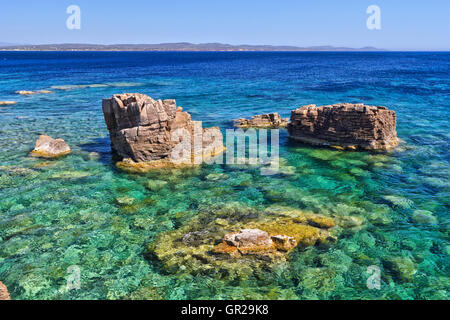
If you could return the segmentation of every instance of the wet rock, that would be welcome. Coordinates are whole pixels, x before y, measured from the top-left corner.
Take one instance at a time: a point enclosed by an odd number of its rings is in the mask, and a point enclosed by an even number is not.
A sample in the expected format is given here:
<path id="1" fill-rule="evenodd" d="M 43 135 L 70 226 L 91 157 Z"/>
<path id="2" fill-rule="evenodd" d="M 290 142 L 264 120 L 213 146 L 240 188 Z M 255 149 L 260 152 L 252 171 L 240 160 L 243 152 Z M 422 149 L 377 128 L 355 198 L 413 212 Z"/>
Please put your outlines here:
<path id="1" fill-rule="evenodd" d="M 18 94 L 23 95 L 32 95 L 37 93 L 34 91 L 20 90 L 15 92 Z"/>
<path id="2" fill-rule="evenodd" d="M 159 180 L 149 180 L 146 187 L 150 190 L 156 192 L 162 189 L 166 186 L 168 182 L 167 181 Z"/>
<path id="3" fill-rule="evenodd" d="M 312 226 L 308 222 L 308 218 L 314 215 L 294 208 L 288 212 L 280 207 L 260 210 L 238 203 L 225 203 L 218 205 L 213 205 L 203 209 L 183 227 L 160 234 L 148 245 L 148 251 L 160 261 L 165 271 L 175 273 L 208 274 L 212 276 L 221 278 L 225 275 L 230 279 L 245 279 L 253 273 L 258 273 L 263 268 L 275 268 L 290 258 L 288 253 L 298 247 L 302 248 L 318 244 L 332 244 L 336 239 L 331 228 L 321 228 Z"/>
<path id="4" fill-rule="evenodd" d="M 10 105 L 18 103 L 15 101 L 0 101 L 0 105 Z"/>
<path id="5" fill-rule="evenodd" d="M 190 246 L 194 245 L 197 246 L 204 243 L 209 240 L 207 237 L 210 233 L 208 230 L 202 230 L 204 231 L 200 231 L 190 232 L 183 236 L 182 241 L 185 244 Z"/>
<path id="6" fill-rule="evenodd" d="M 356 228 L 361 226 L 364 224 L 364 220 L 362 217 L 354 216 L 344 216 L 338 218 L 338 225 L 344 228 Z"/>
<path id="7" fill-rule="evenodd" d="M 435 216 L 433 216 L 433 213 L 427 210 L 415 210 L 413 213 L 413 214 L 412 218 L 414 222 L 424 224 L 437 224 L 438 221 L 437 220 Z"/>
<path id="8" fill-rule="evenodd" d="M 175 100 L 154 100 L 146 95 L 125 93 L 113 95 L 111 99 L 103 99 L 102 105 L 105 121 L 110 134 L 111 148 L 124 160 L 118 163 L 118 167 L 128 171 L 143 172 L 159 168 L 187 166 L 200 164 L 206 158 L 217 155 L 223 151 L 223 137 L 218 127 L 202 128 L 199 122 L 192 121 L 190 114 L 177 109 Z"/>
<path id="9" fill-rule="evenodd" d="M 0 300 L 11 300 L 7 287 L 0 281 Z"/>
<path id="10" fill-rule="evenodd" d="M 390 195 L 386 195 L 382 197 L 385 201 L 389 202 L 394 208 L 404 209 L 408 209 L 412 207 L 414 205 L 413 201 L 410 200 L 406 198 L 400 196 Z"/>
<path id="11" fill-rule="evenodd" d="M 205 178 L 207 179 L 205 180 L 212 181 L 224 180 L 228 179 L 228 175 L 227 175 L 223 173 L 210 173 L 212 174 L 208 174 Z"/>
<path id="12" fill-rule="evenodd" d="M 45 135 L 41 135 L 36 142 L 35 147 L 31 152 L 32 157 L 33 156 L 47 158 L 56 158 L 61 157 L 70 153 L 71 153 L 71 149 L 65 142 L 63 139 L 54 139 L 49 136 Z"/>
<path id="13" fill-rule="evenodd" d="M 243 118 L 233 120 L 235 126 L 242 128 L 283 128 L 288 125 L 289 119 L 285 118 L 281 118 L 281 116 L 277 113 L 271 113 L 267 114 L 257 115 L 251 117 L 251 119 L 247 119 Z"/>
<path id="14" fill-rule="evenodd" d="M 417 271 L 417 265 L 410 258 L 404 257 L 390 257 L 383 261 L 386 268 L 390 271 L 397 277 L 401 280 L 407 282 L 412 281 L 414 275 Z"/>
<path id="15" fill-rule="evenodd" d="M 314 105 L 303 106 L 291 112 L 291 121 L 288 127 L 290 137 L 295 140 L 314 145 L 320 145 L 352 150 L 362 149 L 369 150 L 388 150 L 392 149 L 398 145 L 399 140 L 396 133 L 396 116 L 395 112 L 384 107 L 370 106 L 359 104 L 350 104 L 346 103 L 318 107 Z"/>

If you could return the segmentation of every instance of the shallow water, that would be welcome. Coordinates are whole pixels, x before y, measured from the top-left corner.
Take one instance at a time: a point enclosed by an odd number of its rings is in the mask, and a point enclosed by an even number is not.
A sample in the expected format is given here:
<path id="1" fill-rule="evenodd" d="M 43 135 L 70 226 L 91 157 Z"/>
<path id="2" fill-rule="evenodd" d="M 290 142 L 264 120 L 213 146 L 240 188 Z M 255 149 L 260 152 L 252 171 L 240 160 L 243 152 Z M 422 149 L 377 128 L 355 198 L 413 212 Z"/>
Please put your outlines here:
<path id="1" fill-rule="evenodd" d="M 13 299 L 119 299 L 123 298 L 172 299 L 447 299 L 450 286 L 449 200 L 450 196 L 449 142 L 450 54 L 446 53 L 71 53 L 2 53 L 0 57 L 0 100 L 15 100 L 18 104 L 0 106 L 0 278 L 8 287 Z M 387 154 L 341 151 L 310 147 L 289 141 L 284 130 L 280 135 L 283 174 L 263 176 L 258 168 L 214 165 L 188 170 L 165 171 L 136 175 L 117 171 L 111 158 L 108 135 L 101 110 L 101 99 L 122 92 L 141 92 L 155 98 L 172 98 L 204 126 L 219 125 L 223 130 L 230 127 L 230 119 L 277 111 L 285 117 L 297 106 L 311 103 L 362 102 L 373 105 L 384 105 L 396 111 L 398 119 L 397 132 L 403 142 L 394 152 Z M 163 233 L 180 229 L 205 214 L 214 216 L 218 210 L 261 211 L 274 204 L 315 212 L 333 217 L 356 216 L 365 221 L 361 227 L 342 230 L 336 243 L 327 247 L 310 247 L 293 251 L 287 262 L 269 270 L 256 270 L 245 278 L 218 277 L 207 273 L 193 273 L 180 264 L 176 273 L 166 269 L 146 248 Z M 41 133 L 65 139 L 74 152 L 65 158 L 49 161 L 28 157 L 28 153 Z M 81 289 L 67 289 L 67 267 L 77 264 L 81 271 Z M 369 290 L 367 284 L 367 266 L 376 265 L 381 269 L 381 288 Z M 16 95 L 15 90 L 54 90 L 52 94 Z M 148 188 L 148 182 L 155 179 L 168 182 L 160 188 Z M 225 173 L 217 180 L 207 177 L 212 173 Z M 418 219 L 425 212 L 417 210 L 426 210 L 427 223 Z"/>

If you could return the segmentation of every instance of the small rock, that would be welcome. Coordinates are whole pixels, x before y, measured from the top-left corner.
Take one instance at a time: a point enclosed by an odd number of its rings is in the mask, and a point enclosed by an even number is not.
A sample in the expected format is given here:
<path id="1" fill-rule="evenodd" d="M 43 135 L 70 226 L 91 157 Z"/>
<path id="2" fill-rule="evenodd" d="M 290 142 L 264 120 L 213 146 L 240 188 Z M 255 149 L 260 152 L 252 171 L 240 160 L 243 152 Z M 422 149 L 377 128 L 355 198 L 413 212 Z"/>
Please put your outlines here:
<path id="1" fill-rule="evenodd" d="M 18 103 L 15 101 L 0 101 L 0 105 L 10 105 Z"/>
<path id="2" fill-rule="evenodd" d="M 32 95 L 37 93 L 34 91 L 20 90 L 15 92 L 18 94 L 23 95 Z"/>
<path id="3" fill-rule="evenodd" d="M 147 182 L 147 189 L 148 189 L 155 192 L 160 190 L 164 188 L 167 184 L 167 181 L 159 180 L 151 180 Z"/>
<path id="4" fill-rule="evenodd" d="M 257 115 L 251 117 L 251 119 L 247 119 L 243 118 L 233 120 L 236 127 L 245 128 L 283 128 L 288 125 L 289 119 L 283 118 L 277 113 L 271 113 L 267 114 Z"/>
<path id="5" fill-rule="evenodd" d="M 433 213 L 429 211 L 425 210 L 415 210 L 413 213 L 412 219 L 417 223 L 426 224 L 437 224 L 438 221 L 437 220 L 435 216 L 433 216 Z"/>
<path id="6" fill-rule="evenodd" d="M 204 230 L 202 231 L 198 231 L 190 232 L 183 236 L 182 241 L 184 244 L 197 246 L 204 243 L 205 241 L 210 239 L 205 239 L 209 234 L 209 230 Z"/>
<path id="7" fill-rule="evenodd" d="M 228 179 L 228 175 L 227 175 L 223 173 L 211 173 L 206 176 L 206 179 L 210 181 L 215 181 Z"/>
<path id="8" fill-rule="evenodd" d="M 412 207 L 414 203 L 410 200 L 406 198 L 399 196 L 389 195 L 385 195 L 387 196 L 383 196 L 382 198 L 390 203 L 393 207 L 397 207 L 401 209 L 408 209 Z"/>
<path id="9" fill-rule="evenodd" d="M 387 268 L 402 280 L 407 282 L 412 280 L 414 275 L 417 271 L 417 267 L 415 263 L 409 258 L 403 257 L 391 257 L 383 261 L 386 267 Z"/>
<path id="10" fill-rule="evenodd" d="M 124 196 L 122 197 L 118 197 L 114 200 L 120 205 L 128 205 L 128 206 L 133 204 L 134 203 L 136 199 L 135 199 L 131 197 Z"/>
<path id="11" fill-rule="evenodd" d="M 11 300 L 7 287 L 0 281 L 0 300 Z"/>
<path id="12" fill-rule="evenodd" d="M 57 158 L 71 153 L 71 148 L 67 145 L 63 139 L 54 139 L 49 136 L 45 135 L 41 135 L 36 142 L 34 150 L 30 152 L 32 156 L 47 158 Z"/>
<path id="13" fill-rule="evenodd" d="M 295 238 L 284 235 L 276 235 L 271 237 L 272 240 L 275 246 L 278 250 L 284 251 L 288 251 L 296 247 L 297 246 L 297 242 Z"/>
<path id="14" fill-rule="evenodd" d="M 344 228 L 354 228 L 359 227 L 364 224 L 364 220 L 362 217 L 354 216 L 344 216 L 338 218 L 338 225 Z"/>

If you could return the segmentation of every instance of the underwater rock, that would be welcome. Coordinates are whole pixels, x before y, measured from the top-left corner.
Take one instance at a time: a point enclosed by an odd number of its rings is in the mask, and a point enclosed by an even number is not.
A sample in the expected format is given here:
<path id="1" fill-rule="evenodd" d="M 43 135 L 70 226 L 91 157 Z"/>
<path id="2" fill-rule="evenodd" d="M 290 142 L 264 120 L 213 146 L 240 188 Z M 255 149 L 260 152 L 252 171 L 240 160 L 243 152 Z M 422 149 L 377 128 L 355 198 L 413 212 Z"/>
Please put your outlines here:
<path id="1" fill-rule="evenodd" d="M 353 104 L 346 103 L 324 106 L 308 105 L 300 107 L 291 112 L 291 121 L 288 127 L 290 137 L 295 140 L 314 145 L 319 145 L 342 148 L 352 150 L 362 149 L 367 150 L 390 150 L 397 146 L 399 142 L 396 131 L 396 115 L 394 111 L 380 106 L 369 106 L 361 104 Z"/>
<path id="2" fill-rule="evenodd" d="M 164 188 L 167 184 L 168 183 L 167 181 L 159 180 L 149 180 L 147 183 L 147 189 L 148 189 L 155 192 L 160 190 Z"/>
<path id="3" fill-rule="evenodd" d="M 400 196 L 390 195 L 386 195 L 381 197 L 383 198 L 383 199 L 391 204 L 394 208 L 407 209 L 411 208 L 414 204 L 414 202 L 413 201 L 406 198 Z"/>
<path id="4" fill-rule="evenodd" d="M 212 181 L 224 180 L 228 179 L 228 175 L 224 173 L 210 173 L 212 174 L 208 174 L 205 178 L 207 179 L 205 180 Z"/>
<path id="5" fill-rule="evenodd" d="M 356 228 L 361 226 L 364 224 L 364 220 L 362 217 L 354 216 L 342 216 L 337 219 L 338 221 L 338 225 L 344 228 Z"/>
<path id="6" fill-rule="evenodd" d="M 45 135 L 41 135 L 36 142 L 35 147 L 31 152 L 32 157 L 33 156 L 47 158 L 56 158 L 72 153 L 70 148 L 63 139 L 54 139 L 49 136 Z"/>
<path id="7" fill-rule="evenodd" d="M 396 276 L 401 280 L 407 282 L 412 281 L 414 275 L 417 271 L 417 267 L 415 263 L 409 258 L 405 257 L 389 257 L 383 261 L 386 268 L 392 272 Z"/>
<path id="8" fill-rule="evenodd" d="M 202 160 L 220 153 L 224 150 L 222 133 L 218 127 L 202 128 L 200 122 L 192 121 L 190 114 L 177 109 L 176 103 L 174 99 L 162 100 L 154 100 L 147 95 L 136 93 L 114 94 L 110 99 L 103 99 L 102 106 L 105 121 L 110 134 L 111 148 L 124 160 L 118 163 L 118 167 L 129 171 L 143 172 L 158 168 L 186 166 L 201 164 Z"/>
<path id="9" fill-rule="evenodd" d="M 164 270 L 173 273 L 209 274 L 220 278 L 224 277 L 244 279 L 262 268 L 274 268 L 281 263 L 289 259 L 289 253 L 294 249 L 320 244 L 332 244 L 336 239 L 331 228 L 320 228 L 310 225 L 308 221 L 314 214 L 297 210 L 284 214 L 275 210 L 263 210 L 235 203 L 226 203 L 218 205 L 214 205 L 204 209 L 184 226 L 178 229 L 159 234 L 148 246 L 148 252 L 160 261 Z"/>
<path id="10" fill-rule="evenodd" d="M 431 212 L 427 210 L 415 210 L 413 213 L 412 219 L 417 223 L 426 224 L 436 224 L 437 222 L 437 220 L 435 216 L 433 216 L 432 212 Z"/>
<path id="11" fill-rule="evenodd" d="M 15 101 L 0 101 L 0 105 L 10 105 L 18 103 Z"/>
<path id="12" fill-rule="evenodd" d="M 11 300 L 7 287 L 0 281 L 0 300 Z"/>
<path id="13" fill-rule="evenodd" d="M 267 114 L 257 115 L 251 117 L 251 119 L 247 119 L 243 118 L 233 120 L 235 126 L 241 128 L 283 128 L 288 125 L 289 119 L 285 118 L 281 118 L 281 116 L 277 113 L 271 113 Z"/>

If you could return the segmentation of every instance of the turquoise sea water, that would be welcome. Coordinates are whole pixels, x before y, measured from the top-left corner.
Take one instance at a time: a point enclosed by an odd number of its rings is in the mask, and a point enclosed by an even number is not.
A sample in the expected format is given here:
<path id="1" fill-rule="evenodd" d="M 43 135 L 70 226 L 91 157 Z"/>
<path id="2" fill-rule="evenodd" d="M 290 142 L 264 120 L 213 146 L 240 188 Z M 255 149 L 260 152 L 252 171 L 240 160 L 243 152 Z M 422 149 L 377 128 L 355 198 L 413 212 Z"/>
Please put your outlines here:
<path id="1" fill-rule="evenodd" d="M 8 286 L 13 299 L 415 299 L 448 299 L 450 286 L 449 243 L 450 156 L 449 145 L 450 53 L 102 53 L 98 52 L 44 53 L 1 52 L 0 57 L 0 99 L 17 101 L 16 105 L 0 105 L 0 280 Z M 298 105 L 355 102 L 387 106 L 397 112 L 397 132 L 403 142 L 394 152 L 386 154 L 342 151 L 311 147 L 289 141 L 285 130 L 280 133 L 282 173 L 272 176 L 261 176 L 259 168 L 216 165 L 187 170 L 161 171 L 145 174 L 127 174 L 116 169 L 111 156 L 108 135 L 101 110 L 101 99 L 121 92 L 140 92 L 155 98 L 172 98 L 204 126 L 217 125 L 224 129 L 231 128 L 230 119 L 277 111 L 285 117 Z M 291 251 L 288 261 L 272 268 L 255 270 L 242 277 L 220 276 L 214 272 L 195 272 L 188 266 L 178 263 L 170 270 L 146 249 L 165 232 L 170 235 L 185 227 L 201 230 L 201 222 L 225 216 L 257 219 L 261 212 L 274 204 L 322 214 L 335 218 L 354 216 L 362 225 L 340 230 L 337 242 L 327 247 L 310 247 Z M 65 139 L 74 152 L 68 157 L 48 161 L 29 157 L 28 153 L 41 133 Z M 367 289 L 367 266 L 379 266 L 381 273 L 381 290 Z M 80 266 L 81 286 L 79 290 L 67 290 L 67 267 Z M 16 95 L 15 90 L 43 90 L 53 90 L 51 94 Z M 166 181 L 151 187 L 148 181 Z"/>

